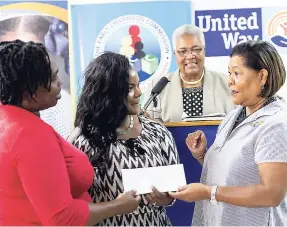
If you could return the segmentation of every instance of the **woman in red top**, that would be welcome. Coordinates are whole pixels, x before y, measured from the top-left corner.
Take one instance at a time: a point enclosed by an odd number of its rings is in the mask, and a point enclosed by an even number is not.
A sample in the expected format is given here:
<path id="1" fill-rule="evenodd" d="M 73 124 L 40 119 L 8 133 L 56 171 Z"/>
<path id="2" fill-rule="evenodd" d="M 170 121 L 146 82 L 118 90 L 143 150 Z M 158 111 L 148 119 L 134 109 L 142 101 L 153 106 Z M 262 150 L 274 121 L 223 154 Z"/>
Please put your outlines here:
<path id="1" fill-rule="evenodd" d="M 31 42 L 23 42 L 18 40 L 0 43 L 0 100 L 1 104 L 0 109 L 0 225 L 48 225 L 52 226 L 59 225 L 63 226 L 76 225 L 94 225 L 102 220 L 119 214 L 130 213 L 136 209 L 140 201 L 133 191 L 122 194 L 111 202 L 93 204 L 87 192 L 93 181 L 94 170 L 85 154 L 79 151 L 67 142 L 48 125 L 40 119 L 39 111 L 55 106 L 60 97 L 61 85 L 58 76 L 58 68 L 53 58 L 46 50 L 42 44 Z"/>

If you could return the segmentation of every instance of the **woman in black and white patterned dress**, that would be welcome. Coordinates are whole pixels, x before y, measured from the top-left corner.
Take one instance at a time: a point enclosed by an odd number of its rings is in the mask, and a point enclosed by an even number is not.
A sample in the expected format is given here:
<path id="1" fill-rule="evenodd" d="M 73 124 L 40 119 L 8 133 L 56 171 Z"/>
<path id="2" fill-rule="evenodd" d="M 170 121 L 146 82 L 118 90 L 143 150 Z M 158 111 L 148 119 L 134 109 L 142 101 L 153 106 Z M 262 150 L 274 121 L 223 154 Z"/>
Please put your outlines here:
<path id="1" fill-rule="evenodd" d="M 108 52 L 101 55 L 91 62 L 85 72 L 85 82 L 77 109 L 76 118 L 76 125 L 78 128 L 70 138 L 75 146 L 86 153 L 94 167 L 95 171 L 95 176 L 94 183 L 90 189 L 90 193 L 95 203 L 110 201 L 116 198 L 124 190 L 122 180 L 121 169 L 127 169 L 170 165 L 179 163 L 177 150 L 173 139 L 170 132 L 162 125 L 154 121 L 138 115 L 140 110 L 139 105 L 139 100 L 141 93 L 139 86 L 139 78 L 135 70 L 132 69 L 127 58 L 119 54 Z M 103 226 L 170 226 L 171 224 L 166 214 L 165 207 L 173 204 L 174 200 L 166 193 L 162 193 L 153 188 L 153 192 L 142 196 L 142 200 L 137 210 L 131 214 L 114 216 L 105 220 L 97 224 Z"/>

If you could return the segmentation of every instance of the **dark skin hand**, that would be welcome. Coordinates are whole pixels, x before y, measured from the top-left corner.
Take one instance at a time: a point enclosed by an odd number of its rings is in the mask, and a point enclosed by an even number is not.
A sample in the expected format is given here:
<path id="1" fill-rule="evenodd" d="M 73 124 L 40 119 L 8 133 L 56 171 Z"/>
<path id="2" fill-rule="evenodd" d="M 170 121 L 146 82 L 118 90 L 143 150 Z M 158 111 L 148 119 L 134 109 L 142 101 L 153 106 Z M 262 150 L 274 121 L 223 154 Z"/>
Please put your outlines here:
<path id="1" fill-rule="evenodd" d="M 148 194 L 145 195 L 145 197 L 147 200 L 149 204 L 153 204 L 159 206 L 165 206 L 170 204 L 173 200 L 173 198 L 167 193 L 158 191 L 153 185 L 152 187 L 152 192 Z"/>

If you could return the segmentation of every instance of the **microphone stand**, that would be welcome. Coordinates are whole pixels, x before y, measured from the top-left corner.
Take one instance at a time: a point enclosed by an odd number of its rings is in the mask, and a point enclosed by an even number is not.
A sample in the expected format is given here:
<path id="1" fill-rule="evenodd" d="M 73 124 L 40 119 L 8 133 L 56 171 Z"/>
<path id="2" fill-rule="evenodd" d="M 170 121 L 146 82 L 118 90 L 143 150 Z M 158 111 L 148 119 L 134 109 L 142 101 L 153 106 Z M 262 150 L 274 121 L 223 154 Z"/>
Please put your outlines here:
<path id="1" fill-rule="evenodd" d="M 157 103 L 156 97 L 158 96 L 158 93 L 155 93 L 151 94 L 151 95 L 147 101 L 144 105 L 144 106 L 141 110 L 139 114 L 140 115 L 141 115 L 146 111 L 148 107 L 151 103 L 152 102 Z"/>

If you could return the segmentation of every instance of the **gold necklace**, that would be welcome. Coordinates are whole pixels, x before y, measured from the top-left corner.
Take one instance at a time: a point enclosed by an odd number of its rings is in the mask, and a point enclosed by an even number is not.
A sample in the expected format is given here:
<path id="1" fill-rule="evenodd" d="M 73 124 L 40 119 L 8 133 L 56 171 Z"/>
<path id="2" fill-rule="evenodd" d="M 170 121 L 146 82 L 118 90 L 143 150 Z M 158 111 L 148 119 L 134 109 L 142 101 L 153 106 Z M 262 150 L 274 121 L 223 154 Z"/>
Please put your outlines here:
<path id="1" fill-rule="evenodd" d="M 191 82 L 185 80 L 183 77 L 182 73 L 180 71 L 180 76 L 182 81 L 187 84 L 192 85 L 198 84 L 203 78 L 204 74 L 204 70 L 203 70 L 202 74 L 199 80 Z"/>
<path id="2" fill-rule="evenodd" d="M 133 129 L 134 125 L 134 120 L 133 116 L 129 115 L 130 123 L 127 129 L 123 131 L 117 131 L 117 134 L 120 135 L 126 135 L 127 134 Z"/>

